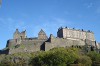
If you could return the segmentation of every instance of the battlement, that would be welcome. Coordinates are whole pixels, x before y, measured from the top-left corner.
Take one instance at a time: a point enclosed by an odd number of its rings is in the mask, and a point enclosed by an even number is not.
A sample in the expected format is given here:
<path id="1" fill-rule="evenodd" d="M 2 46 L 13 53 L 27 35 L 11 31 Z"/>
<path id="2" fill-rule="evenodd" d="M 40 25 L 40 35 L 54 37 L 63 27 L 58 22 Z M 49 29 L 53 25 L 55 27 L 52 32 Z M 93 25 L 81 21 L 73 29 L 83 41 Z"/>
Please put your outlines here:
<path id="1" fill-rule="evenodd" d="M 60 27 L 58 30 L 58 31 L 62 29 L 67 29 L 75 31 L 79 31 L 84 32 L 92 33 L 95 34 L 93 32 L 89 30 L 87 31 L 83 29 L 78 29 L 65 27 Z"/>

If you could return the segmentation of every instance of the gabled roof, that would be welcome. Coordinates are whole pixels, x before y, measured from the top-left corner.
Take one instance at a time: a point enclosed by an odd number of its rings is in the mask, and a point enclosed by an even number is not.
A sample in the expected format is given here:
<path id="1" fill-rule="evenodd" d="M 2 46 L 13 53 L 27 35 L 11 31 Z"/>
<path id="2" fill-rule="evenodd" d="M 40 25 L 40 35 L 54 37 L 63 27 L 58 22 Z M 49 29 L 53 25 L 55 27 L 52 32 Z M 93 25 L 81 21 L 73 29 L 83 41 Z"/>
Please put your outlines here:
<path id="1" fill-rule="evenodd" d="M 46 36 L 46 33 L 41 29 L 39 33 L 37 34 L 45 34 Z"/>
<path id="2" fill-rule="evenodd" d="M 26 29 L 25 31 L 20 32 L 22 33 L 26 33 Z"/>
<path id="3" fill-rule="evenodd" d="M 15 34 L 19 34 L 21 33 L 17 30 L 19 29 L 16 29 Z"/>

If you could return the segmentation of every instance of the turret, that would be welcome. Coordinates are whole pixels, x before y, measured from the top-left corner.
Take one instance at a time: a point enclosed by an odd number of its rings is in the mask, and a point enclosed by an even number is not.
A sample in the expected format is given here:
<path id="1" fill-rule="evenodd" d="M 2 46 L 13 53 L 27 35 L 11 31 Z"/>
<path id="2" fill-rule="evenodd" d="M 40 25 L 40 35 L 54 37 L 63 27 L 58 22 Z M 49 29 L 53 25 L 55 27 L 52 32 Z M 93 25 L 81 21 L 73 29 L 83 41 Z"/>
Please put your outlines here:
<path id="1" fill-rule="evenodd" d="M 41 29 L 39 33 L 38 34 L 38 39 L 47 39 L 49 37 L 47 37 L 45 32 Z"/>
<path id="2" fill-rule="evenodd" d="M 22 31 L 20 35 L 21 39 L 26 38 L 26 30 L 24 31 Z"/>
<path id="3" fill-rule="evenodd" d="M 13 39 L 17 39 L 20 38 L 20 33 L 17 28 L 15 32 L 14 31 Z"/>

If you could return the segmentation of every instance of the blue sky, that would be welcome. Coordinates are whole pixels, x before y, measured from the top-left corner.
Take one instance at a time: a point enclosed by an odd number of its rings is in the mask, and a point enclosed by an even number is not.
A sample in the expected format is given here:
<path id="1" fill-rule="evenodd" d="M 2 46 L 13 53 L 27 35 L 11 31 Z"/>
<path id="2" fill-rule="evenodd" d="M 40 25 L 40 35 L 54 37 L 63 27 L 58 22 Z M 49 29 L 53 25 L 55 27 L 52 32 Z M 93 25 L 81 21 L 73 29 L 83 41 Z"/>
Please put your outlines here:
<path id="1" fill-rule="evenodd" d="M 49 37 L 49 34 L 54 34 L 52 35 L 56 36 L 57 29 L 62 26 L 64 27 L 67 26 L 71 28 L 73 28 L 73 27 L 77 29 L 91 30 L 92 31 L 95 33 L 95 37 L 98 43 L 99 42 L 100 42 L 100 10 L 100 0 L 2 0 L 2 5 L 0 9 L 0 49 L 3 49 L 6 45 L 7 40 L 13 38 L 13 34 L 16 28 L 18 28 L 20 32 L 21 31 L 26 29 L 27 31 L 27 36 L 29 37 L 33 37 L 37 36 L 37 33 L 41 30 L 39 29 L 43 29 L 47 34 Z"/>

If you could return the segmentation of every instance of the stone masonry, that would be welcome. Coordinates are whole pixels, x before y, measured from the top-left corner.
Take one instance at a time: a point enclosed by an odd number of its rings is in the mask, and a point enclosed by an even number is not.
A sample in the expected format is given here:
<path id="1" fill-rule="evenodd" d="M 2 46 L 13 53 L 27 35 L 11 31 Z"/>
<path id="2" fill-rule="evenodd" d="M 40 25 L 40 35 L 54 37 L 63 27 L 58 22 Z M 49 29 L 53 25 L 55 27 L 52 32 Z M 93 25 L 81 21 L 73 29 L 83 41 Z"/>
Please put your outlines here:
<path id="1" fill-rule="evenodd" d="M 30 52 L 43 51 L 47 51 L 53 48 L 60 47 L 70 47 L 74 46 L 81 47 L 86 46 L 86 51 L 95 51 L 100 52 L 100 44 L 96 42 L 94 35 L 94 33 L 90 31 L 84 31 L 83 29 L 81 30 L 77 30 L 73 28 L 74 29 L 67 28 L 67 27 L 65 28 L 61 28 L 63 27 L 59 28 L 57 33 L 57 37 L 56 37 L 51 34 L 50 33 L 50 37 L 48 38 L 45 32 L 41 29 L 39 33 L 38 32 L 38 37 L 30 38 L 29 39 L 26 35 L 26 30 L 21 32 L 20 33 L 18 29 L 16 29 L 15 33 L 14 31 L 13 39 L 11 39 L 7 41 L 7 45 L 6 46 L 7 50 L 5 50 L 7 54 L 10 54 L 22 52 Z"/>

